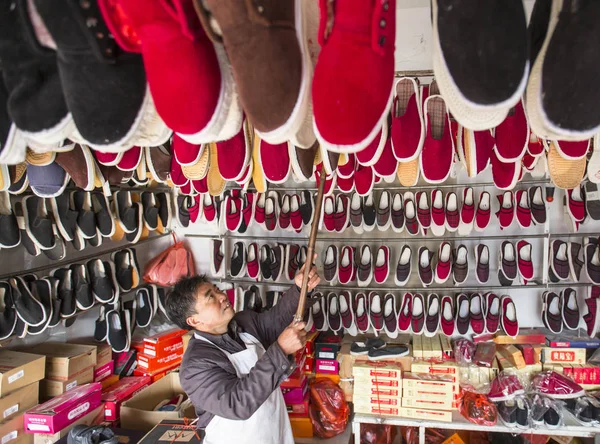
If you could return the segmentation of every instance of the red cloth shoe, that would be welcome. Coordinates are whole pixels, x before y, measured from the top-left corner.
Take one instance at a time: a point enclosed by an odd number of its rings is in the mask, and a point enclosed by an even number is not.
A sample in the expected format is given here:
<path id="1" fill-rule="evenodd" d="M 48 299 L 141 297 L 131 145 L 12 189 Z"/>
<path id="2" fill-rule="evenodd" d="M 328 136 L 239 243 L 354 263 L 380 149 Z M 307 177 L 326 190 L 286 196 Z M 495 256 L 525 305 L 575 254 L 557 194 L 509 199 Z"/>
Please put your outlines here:
<path id="1" fill-rule="evenodd" d="M 398 166 L 398 162 L 394 156 L 392 146 L 392 141 L 388 134 L 388 136 L 385 145 L 381 154 L 378 161 L 373 165 L 373 170 L 375 175 L 385 179 L 390 178 L 395 180 Z"/>
<path id="2" fill-rule="evenodd" d="M 335 215 L 336 205 L 336 201 L 334 196 L 325 196 L 323 204 L 323 224 L 326 230 L 330 232 L 336 231 Z"/>
<path id="3" fill-rule="evenodd" d="M 363 166 L 357 164 L 354 179 L 356 191 L 359 195 L 363 197 L 369 195 L 373 189 L 375 181 L 374 171 L 372 167 Z"/>
<path id="4" fill-rule="evenodd" d="M 247 248 L 247 276 L 253 279 L 257 279 L 260 271 L 259 262 L 258 247 L 256 243 L 250 243 Z"/>
<path id="5" fill-rule="evenodd" d="M 423 147 L 425 136 L 425 127 L 419 88 L 418 80 L 411 78 L 400 78 L 395 82 L 392 112 L 392 126 L 391 130 L 393 153 L 397 160 L 405 162 L 413 160 L 420 154 Z"/>
<path id="6" fill-rule="evenodd" d="M 390 251 L 387 246 L 380 246 L 377 251 L 375 255 L 374 272 L 374 277 L 375 281 L 379 284 L 385 283 L 389 275 L 389 261 Z"/>
<path id="7" fill-rule="evenodd" d="M 513 338 L 517 336 L 519 332 L 519 326 L 517 318 L 516 309 L 511 297 L 504 294 L 501 299 L 501 309 L 502 307 L 501 324 L 503 329 L 507 335 L 513 337 Z"/>
<path id="8" fill-rule="evenodd" d="M 440 96 L 429 96 L 425 102 L 424 107 L 426 134 L 422 152 L 419 159 L 422 175 L 426 182 L 435 184 L 444 182 L 449 177 L 451 170 L 455 152 L 454 141 L 451 130 L 449 116 L 445 102 Z"/>
<path id="9" fill-rule="evenodd" d="M 357 152 L 368 146 L 377 136 L 389 112 L 393 87 L 396 14 L 396 0 L 373 1 L 369 0 L 319 0 L 321 15 L 318 39 L 322 48 L 315 68 L 312 91 L 315 133 L 320 143 L 329 151 L 346 152 Z M 362 68 L 348 71 L 346 61 Z"/>
<path id="10" fill-rule="evenodd" d="M 532 222 L 531 207 L 530 209 L 529 195 L 527 190 L 519 190 L 515 194 L 516 202 L 517 206 L 516 209 L 516 216 L 518 224 L 522 228 L 529 228 Z"/>
<path id="11" fill-rule="evenodd" d="M 473 178 L 486 169 L 490 162 L 490 158 L 495 142 L 489 130 L 475 131 L 459 126 L 457 132 L 457 151 L 459 158 L 465 167 L 467 172 L 468 177 Z"/>
<path id="12" fill-rule="evenodd" d="M 348 225 L 349 221 L 350 213 L 350 204 L 349 199 L 346 195 L 342 194 L 338 194 L 336 201 L 336 210 L 334 216 L 334 225 L 335 231 L 340 233 L 343 232 Z"/>
<path id="13" fill-rule="evenodd" d="M 303 221 L 302 216 L 300 210 L 300 198 L 298 194 L 294 194 L 290 196 L 290 216 L 291 224 L 292 228 L 298 232 L 302 229 L 303 225 Z"/>
<path id="14" fill-rule="evenodd" d="M 491 208 L 490 195 L 487 191 L 483 191 L 480 196 L 475 217 L 475 230 L 480 232 L 485 230 L 489 224 L 491 215 Z"/>
<path id="15" fill-rule="evenodd" d="M 385 147 L 388 136 L 388 126 L 387 121 L 384 121 L 380 131 L 370 144 L 360 151 L 355 153 L 356 161 L 363 166 L 373 166 L 378 162 Z"/>
<path id="16" fill-rule="evenodd" d="M 444 295 L 441 300 L 441 314 L 440 323 L 441 329 L 444 335 L 450 337 L 454 334 L 455 328 L 455 311 L 453 298 L 450 296 Z"/>
<path id="17" fill-rule="evenodd" d="M 289 177 L 291 170 L 291 163 L 289 155 L 288 142 L 280 143 L 282 144 L 273 145 L 261 139 L 260 141 L 259 158 L 265 177 L 271 183 L 277 184 L 285 182 Z"/>
<path id="18" fill-rule="evenodd" d="M 141 52 L 150 89 L 158 113 L 168 126 L 187 140 L 194 143 L 204 143 L 232 138 L 239 130 L 242 122 L 242 114 L 225 53 L 221 49 L 218 55 L 213 44 L 205 33 L 194 9 L 193 0 L 174 0 L 170 2 L 146 2 L 142 0 L 100 0 L 99 4 L 110 30 L 121 47 L 130 52 Z M 122 21 L 113 19 L 124 11 L 134 28 L 122 26 Z M 138 35 L 141 46 L 131 44 L 133 31 Z"/>
<path id="19" fill-rule="evenodd" d="M 573 160 L 578 160 L 586 156 L 589 150 L 591 139 L 587 140 L 579 141 L 554 141 L 554 145 L 561 156 L 566 159 Z"/>
<path id="20" fill-rule="evenodd" d="M 508 115 L 502 123 L 496 127 L 494 136 L 496 143 L 496 154 L 501 161 L 508 163 L 520 160 L 526 152 L 529 142 L 530 131 L 522 101 L 519 101 L 515 107 L 511 109 Z"/>
<path id="21" fill-rule="evenodd" d="M 512 162 L 503 162 L 497 155 L 496 150 L 493 150 L 491 156 L 492 174 L 494 183 L 497 188 L 501 190 L 510 190 L 514 188 L 520 178 L 522 168 L 522 164 L 520 160 Z"/>
<path id="22" fill-rule="evenodd" d="M 448 279 L 450 275 L 452 267 L 452 248 L 449 242 L 442 242 L 439 247 L 438 254 L 438 259 L 437 264 L 435 270 L 435 282 L 439 284 L 445 283 Z"/>
<path id="23" fill-rule="evenodd" d="M 236 181 L 241 179 L 245 176 L 251 155 L 251 137 L 247 130 L 248 122 L 245 121 L 240 131 L 230 139 L 222 141 L 216 143 L 219 172 L 223 179 L 230 181 Z"/>
<path id="24" fill-rule="evenodd" d="M 348 160 L 344 165 L 338 165 L 337 169 L 337 173 L 338 179 L 341 178 L 347 179 L 352 177 L 354 175 L 356 160 L 356 156 L 352 153 L 347 154 Z"/>
<path id="25" fill-rule="evenodd" d="M 443 236 L 445 232 L 446 219 L 445 206 L 445 199 L 443 193 L 440 189 L 434 189 L 431 193 L 431 215 L 432 219 L 431 228 L 432 233 L 436 236 Z"/>
<path id="26" fill-rule="evenodd" d="M 290 195 L 284 194 L 282 198 L 281 207 L 279 214 L 279 227 L 284 230 L 289 230 L 291 223 L 290 214 L 291 216 L 290 203 Z"/>
<path id="27" fill-rule="evenodd" d="M 511 191 L 507 191 L 502 194 L 496 196 L 498 200 L 500 205 L 500 209 L 496 213 L 501 229 L 504 229 L 510 226 L 513 222 L 515 214 L 514 197 L 513 193 Z"/>
<path id="28" fill-rule="evenodd" d="M 500 302 L 500 298 L 496 294 L 490 293 L 485 294 L 486 306 L 486 328 L 489 333 L 496 333 L 500 325 L 501 307 Z"/>
<path id="29" fill-rule="evenodd" d="M 405 332 L 409 330 L 411 326 L 412 320 L 412 299 L 413 297 L 411 293 L 406 293 L 403 298 L 401 308 L 398 314 L 398 330 Z"/>
<path id="30" fill-rule="evenodd" d="M 180 165 L 185 166 L 194 165 L 199 161 L 205 146 L 189 143 L 176 134 L 173 137 L 171 145 L 173 156 Z"/>

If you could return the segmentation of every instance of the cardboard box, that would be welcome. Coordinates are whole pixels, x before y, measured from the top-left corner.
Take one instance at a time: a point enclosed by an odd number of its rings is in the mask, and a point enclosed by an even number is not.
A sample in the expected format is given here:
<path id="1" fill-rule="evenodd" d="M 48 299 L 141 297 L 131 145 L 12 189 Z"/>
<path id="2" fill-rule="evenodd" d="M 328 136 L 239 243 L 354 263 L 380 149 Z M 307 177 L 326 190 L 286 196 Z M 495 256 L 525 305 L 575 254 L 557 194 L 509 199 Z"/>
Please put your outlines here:
<path id="1" fill-rule="evenodd" d="M 112 349 L 110 345 L 106 342 L 97 342 L 93 339 L 88 340 L 72 342 L 79 345 L 96 346 L 96 366 L 100 366 L 104 365 L 113 360 L 112 355 Z"/>
<path id="2" fill-rule="evenodd" d="M 431 420 L 445 422 L 452 422 L 452 411 L 429 410 L 431 409 L 414 408 L 402 407 L 399 412 L 399 416 L 414 419 Z"/>
<path id="3" fill-rule="evenodd" d="M 53 434 L 58 432 L 95 409 L 101 404 L 101 383 L 90 383 L 74 389 L 58 396 L 27 411 L 24 415 L 25 433 L 48 433 Z"/>
<path id="4" fill-rule="evenodd" d="M 435 393 L 439 393 L 440 395 L 451 396 L 459 392 L 459 383 L 453 375 L 443 374 L 434 375 L 428 374 L 405 373 L 402 382 L 402 386 L 403 390 L 411 389 L 423 392 Z"/>
<path id="5" fill-rule="evenodd" d="M 102 390 L 104 390 L 113 385 L 117 383 L 120 379 L 118 375 L 113 374 L 101 381 L 102 386 Z"/>
<path id="6" fill-rule="evenodd" d="M 400 415 L 400 411 L 401 407 L 397 406 L 362 405 L 354 405 L 354 413 L 360 413 L 371 414 L 381 416 L 392 416 L 397 417 Z"/>
<path id="7" fill-rule="evenodd" d="M 415 335 L 413 338 L 413 357 L 416 359 L 423 359 L 423 336 L 421 335 Z"/>
<path id="8" fill-rule="evenodd" d="M 13 392 L 5 396 L 0 399 L 0 422 L 11 420 L 14 417 L 23 413 L 27 410 L 38 404 L 39 398 L 39 380 L 31 384 Z"/>
<path id="9" fill-rule="evenodd" d="M 187 333 L 187 330 L 183 330 L 176 328 L 177 329 L 172 329 L 143 339 L 143 349 L 142 353 L 148 356 L 155 358 L 166 357 L 176 353 L 183 354 L 183 341 L 182 336 Z"/>
<path id="10" fill-rule="evenodd" d="M 170 355 L 163 357 L 153 357 L 143 354 L 137 354 L 137 360 L 138 368 L 143 371 L 150 373 L 157 373 L 165 370 L 172 367 L 180 364 L 183 356 L 181 352 L 177 352 Z"/>
<path id="11" fill-rule="evenodd" d="M 331 374 L 335 374 L 335 375 L 339 374 L 339 362 L 336 360 L 332 360 L 316 359 L 316 366 L 315 371 L 318 373 Z"/>
<path id="12" fill-rule="evenodd" d="M 309 400 L 310 398 L 308 393 L 306 393 L 305 397 L 300 403 L 288 404 L 286 402 L 286 407 L 289 417 L 307 417 L 309 414 Z"/>
<path id="13" fill-rule="evenodd" d="M 339 351 L 340 351 L 342 342 L 342 336 L 334 334 L 333 332 L 325 331 L 318 335 L 315 341 L 315 358 L 318 359 L 331 360 L 335 360 Z"/>
<path id="14" fill-rule="evenodd" d="M 114 421 L 118 419 L 122 402 L 127 400 L 146 387 L 150 385 L 150 377 L 126 377 L 121 379 L 115 384 L 103 391 L 101 396 L 102 400 L 105 404 L 105 421 Z"/>
<path id="15" fill-rule="evenodd" d="M 105 379 L 112 375 L 114 371 L 114 360 L 111 360 L 106 363 L 101 365 L 96 365 L 93 370 L 93 378 L 94 382 L 100 382 Z"/>
<path id="16" fill-rule="evenodd" d="M 284 398 L 284 402 L 287 404 L 297 404 L 303 402 L 308 392 L 308 379 L 306 379 L 301 387 L 287 388 L 281 388 L 282 393 Z"/>
<path id="17" fill-rule="evenodd" d="M 306 355 L 314 355 L 315 351 L 315 342 L 320 332 L 318 331 L 314 331 L 307 334 L 307 340 L 305 346 L 304 351 Z"/>
<path id="18" fill-rule="evenodd" d="M 309 417 L 289 417 L 293 435 L 296 438 L 313 438 L 313 430 L 312 423 Z"/>
<path id="19" fill-rule="evenodd" d="M 41 381 L 41 399 L 46 400 L 52 398 L 73 389 L 74 388 L 89 383 L 94 382 L 94 367 L 89 367 L 81 371 L 68 380 L 63 381 L 59 380 L 45 379 Z"/>
<path id="20" fill-rule="evenodd" d="M 497 344 L 546 344 L 546 337 L 544 333 L 538 329 L 534 328 L 521 328 L 518 335 L 514 338 L 505 334 L 504 332 L 499 332 L 495 334 L 493 341 Z"/>
<path id="21" fill-rule="evenodd" d="M 449 361 L 443 362 L 435 362 L 417 361 L 413 361 L 411 368 L 411 373 L 423 373 L 433 375 L 449 375 L 453 377 L 456 383 L 458 382 L 459 366 L 454 362 Z"/>
<path id="22" fill-rule="evenodd" d="M 516 347 L 521 351 L 521 352 L 526 365 L 531 365 L 535 364 L 534 350 L 532 346 L 528 344 L 521 344 Z"/>
<path id="23" fill-rule="evenodd" d="M 20 414 L 7 421 L 0 423 L 0 443 L 7 444 L 28 444 L 33 443 L 33 436 L 25 433 L 24 428 L 23 414 Z"/>
<path id="24" fill-rule="evenodd" d="M 392 362 L 382 361 L 357 360 L 354 365 L 353 370 L 353 374 L 356 382 L 360 380 L 367 380 L 377 378 L 396 380 L 402 380 L 402 366 Z"/>
<path id="25" fill-rule="evenodd" d="M 379 397 L 374 396 L 370 397 L 364 397 L 355 395 L 353 399 L 353 403 L 355 411 L 360 411 L 364 412 L 373 408 L 400 408 L 402 404 L 402 398 L 393 397 L 389 398 Z"/>
<path id="26" fill-rule="evenodd" d="M 45 378 L 45 356 L 8 350 L 0 350 L 0 397 L 4 397 L 7 394 Z"/>
<path id="27" fill-rule="evenodd" d="M 571 364 L 586 364 L 586 353 L 587 349 L 583 348 L 553 348 L 545 347 L 542 349 L 543 359 L 544 363 Z"/>
<path id="28" fill-rule="evenodd" d="M 185 394 L 179 379 L 179 373 L 173 372 L 156 382 L 140 390 L 121 404 L 121 414 L 120 418 L 122 427 L 127 429 L 142 430 L 150 430 L 155 425 L 163 420 L 176 420 L 183 417 L 190 418 L 195 418 L 196 416 L 193 405 L 183 412 L 153 411 L 154 407 L 165 399 L 171 399 L 180 394 Z"/>
<path id="29" fill-rule="evenodd" d="M 175 443 L 202 444 L 201 434 L 196 429 L 196 425 L 188 425 L 182 420 L 164 420 L 157 424 L 153 425 L 153 428 L 139 441 L 139 444 L 171 444 Z"/>
<path id="30" fill-rule="evenodd" d="M 514 345 L 498 345 L 497 349 L 500 353 L 512 363 L 517 369 L 523 368 L 527 365 L 520 350 Z"/>
<path id="31" fill-rule="evenodd" d="M 28 351 L 46 356 L 46 378 L 66 381 L 83 370 L 96 365 L 96 346 L 83 345 L 55 342 L 44 342 L 28 348 Z"/>
<path id="32" fill-rule="evenodd" d="M 407 397 L 402 397 L 402 407 L 420 408 L 436 410 L 453 410 L 453 400 L 436 399 L 427 399 Z"/>
<path id="33" fill-rule="evenodd" d="M 103 407 L 101 404 L 100 406 L 58 432 L 53 434 L 46 434 L 36 433 L 34 436 L 34 444 L 52 444 L 58 441 L 67 435 L 71 429 L 77 425 L 85 425 L 89 426 L 94 425 L 98 425 L 104 421 L 104 414 Z"/>
<path id="34" fill-rule="evenodd" d="M 193 335 L 194 334 L 190 331 L 183 335 L 182 334 L 183 351 L 187 350 L 188 344 L 189 346 L 189 342 Z"/>

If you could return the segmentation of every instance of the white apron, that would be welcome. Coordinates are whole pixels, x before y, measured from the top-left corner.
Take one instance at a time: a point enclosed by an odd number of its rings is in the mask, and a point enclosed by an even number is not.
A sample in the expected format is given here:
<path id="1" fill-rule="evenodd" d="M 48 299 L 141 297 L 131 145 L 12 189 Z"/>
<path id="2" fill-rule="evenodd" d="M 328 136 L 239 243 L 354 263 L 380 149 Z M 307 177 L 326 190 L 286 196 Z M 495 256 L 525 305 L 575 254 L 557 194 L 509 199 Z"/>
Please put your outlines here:
<path id="1" fill-rule="evenodd" d="M 294 444 L 294 440 L 289 419 L 281 390 L 277 388 L 248 420 L 232 420 L 217 416 L 213 417 L 205 429 L 206 434 L 203 444 Z M 243 351 L 231 354 L 217 346 L 207 339 L 199 335 L 195 335 L 196 338 L 214 345 L 226 355 L 235 369 L 238 377 L 248 374 L 255 365 L 258 359 L 265 353 L 265 349 L 256 338 L 247 333 L 239 333 L 247 348 Z"/>

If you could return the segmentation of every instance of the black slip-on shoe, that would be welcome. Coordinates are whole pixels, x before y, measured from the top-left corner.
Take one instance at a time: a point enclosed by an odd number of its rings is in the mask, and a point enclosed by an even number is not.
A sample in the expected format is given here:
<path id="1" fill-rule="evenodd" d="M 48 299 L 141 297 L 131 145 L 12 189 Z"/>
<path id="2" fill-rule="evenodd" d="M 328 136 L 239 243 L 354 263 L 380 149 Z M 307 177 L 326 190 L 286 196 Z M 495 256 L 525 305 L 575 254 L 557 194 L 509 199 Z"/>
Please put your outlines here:
<path id="1" fill-rule="evenodd" d="M 24 197 L 22 201 L 22 209 L 24 218 L 25 228 L 30 238 L 37 247 L 41 250 L 47 250 L 53 248 L 55 239 L 53 229 L 53 223 L 48 213 L 45 199 L 33 195 Z"/>
<path id="2" fill-rule="evenodd" d="M 144 228 L 143 211 L 142 204 L 138 202 L 134 202 L 133 205 L 134 212 L 134 216 L 136 221 L 136 225 L 133 231 L 128 233 L 125 233 L 125 237 L 129 243 L 135 244 L 139 241 L 142 235 Z"/>
<path id="3" fill-rule="evenodd" d="M 54 239 L 55 239 L 54 243 L 54 247 L 48 250 L 42 250 L 42 253 L 47 257 L 53 261 L 58 261 L 64 259 L 66 255 L 66 246 L 65 242 L 63 238 L 59 236 L 54 228 L 55 232 Z"/>
<path id="4" fill-rule="evenodd" d="M 0 227 L 3 227 L 0 231 L 0 248 L 13 248 L 20 244 L 21 238 L 16 216 L 13 212 L 8 192 L 0 192 Z"/>
<path id="5" fill-rule="evenodd" d="M 67 107 L 58 70 L 56 52 L 40 44 L 37 39 L 35 30 L 30 18 L 32 3 L 24 0 L 5 2 L 0 6 L 0 57 L 3 63 L 3 80 L 9 95 L 7 107 L 11 119 L 27 137 L 41 143 L 49 144 L 61 141 L 70 136 L 75 127 L 70 113 Z"/>
<path id="6" fill-rule="evenodd" d="M 102 245 L 103 241 L 104 238 L 97 232 L 93 237 L 89 239 L 85 239 L 85 243 L 86 247 L 91 247 L 96 248 Z"/>
<path id="7" fill-rule="evenodd" d="M 168 295 L 164 287 L 157 287 L 157 306 L 159 311 L 162 312 L 166 319 L 169 319 L 169 317 L 166 310 L 166 300 Z"/>
<path id="8" fill-rule="evenodd" d="M 93 296 L 98 303 L 109 303 L 115 298 L 112 280 L 112 271 L 105 268 L 105 263 L 100 259 L 94 259 L 87 262 L 87 270 Z"/>
<path id="9" fill-rule="evenodd" d="M 75 231 L 77 227 L 78 212 L 72 209 L 70 202 L 70 195 L 65 193 L 50 199 L 50 202 L 55 223 L 61 235 L 66 241 L 73 241 Z"/>
<path id="10" fill-rule="evenodd" d="M 95 216 L 95 221 L 99 234 L 103 237 L 111 237 L 115 232 L 115 223 L 108 199 L 102 192 L 91 192 L 91 198 L 92 210 Z"/>
<path id="11" fill-rule="evenodd" d="M 77 228 L 84 239 L 89 239 L 95 236 L 97 232 L 96 218 L 92 209 L 92 201 L 90 192 L 84 191 L 73 191 L 71 194 L 71 206 L 77 213 Z"/>
<path id="12" fill-rule="evenodd" d="M 94 306 L 95 302 L 88 276 L 87 267 L 83 264 L 73 264 L 70 268 L 72 272 L 72 277 L 73 287 L 77 308 L 81 310 L 88 310 Z"/>
<path id="13" fill-rule="evenodd" d="M 114 253 L 113 256 L 113 262 L 115 266 L 115 274 L 119 287 L 120 291 L 126 292 L 136 287 L 139 282 L 139 273 L 135 259 L 130 249 L 125 249 Z"/>
<path id="14" fill-rule="evenodd" d="M 17 322 L 17 314 L 14 306 L 11 287 L 6 281 L 0 281 L 0 340 L 4 340 L 10 337 L 14 333 Z"/>
<path id="15" fill-rule="evenodd" d="M 59 290 L 60 280 L 54 277 L 48 277 L 44 279 L 46 279 L 50 282 L 50 286 L 52 307 L 52 315 L 48 324 L 49 328 L 55 327 L 59 325 L 61 321 L 61 311 L 62 301 L 58 298 Z"/>
<path id="16" fill-rule="evenodd" d="M 14 203 L 14 211 L 20 231 L 21 243 L 25 248 L 28 254 L 35 257 L 40 255 L 41 251 L 37 245 L 33 241 L 29 235 L 26 230 L 26 225 L 22 202 L 18 201 Z"/>
<path id="17" fill-rule="evenodd" d="M 107 340 L 114 352 L 119 353 L 128 350 L 130 345 L 131 325 L 130 312 L 126 310 L 115 310 L 113 309 L 106 313 L 107 333 Z"/>
<path id="18" fill-rule="evenodd" d="M 9 282 L 11 289 L 13 301 L 17 312 L 17 316 L 28 326 L 33 327 L 37 327 L 43 324 L 47 318 L 47 314 L 44 305 L 38 300 L 34 296 L 26 283 L 20 276 L 16 278 L 11 278 Z"/>
<path id="19" fill-rule="evenodd" d="M 246 271 L 246 248 L 244 242 L 236 242 L 233 248 L 233 251 L 230 262 L 230 275 L 235 278 L 243 276 Z"/>
<path id="20" fill-rule="evenodd" d="M 134 231 L 138 225 L 138 216 L 134 207 L 131 194 L 129 191 L 117 191 L 114 195 L 114 201 L 115 215 L 120 226 L 125 233 L 130 233 Z"/>
<path id="21" fill-rule="evenodd" d="M 82 425 L 77 425 L 70 430 L 68 436 L 68 444 L 119 444 L 119 439 L 109 427 L 97 425 L 92 426 Z"/>
<path id="22" fill-rule="evenodd" d="M 472 130 L 484 130 L 498 126 L 505 118 L 511 108 L 517 104 L 524 92 L 529 72 L 527 37 L 527 23 L 525 10 L 521 0 L 493 0 L 482 2 L 475 0 L 456 2 L 452 0 L 432 0 L 433 40 L 433 64 L 436 81 L 451 113 L 461 125 Z"/>
<path id="23" fill-rule="evenodd" d="M 52 299 L 52 283 L 47 279 L 42 279 L 32 282 L 29 287 L 34 296 L 43 306 L 46 313 L 46 320 L 38 326 L 28 326 L 28 335 L 37 335 L 43 333 L 49 326 L 54 317 L 53 309 L 54 305 Z"/>
<path id="24" fill-rule="evenodd" d="M 141 196 L 143 211 L 143 220 L 144 224 L 149 231 L 153 231 L 157 230 L 158 226 L 159 218 L 159 206 L 157 201 L 156 196 L 153 192 L 143 192 Z"/>
<path id="25" fill-rule="evenodd" d="M 107 322 L 106 317 L 106 305 L 101 305 L 98 319 L 95 322 L 94 339 L 98 342 L 102 342 L 107 340 L 108 330 Z"/>
<path id="26" fill-rule="evenodd" d="M 159 209 L 158 214 L 160 221 L 162 225 L 162 231 L 166 230 L 171 228 L 172 220 L 172 214 L 171 197 L 169 193 L 163 192 L 158 192 L 155 197 Z"/>
<path id="27" fill-rule="evenodd" d="M 62 319 L 69 318 L 75 315 L 77 310 L 72 277 L 72 270 L 67 268 L 62 268 L 54 271 L 53 276 L 59 280 L 58 289 L 58 298 L 61 302 L 61 308 L 60 310 Z"/>
<path id="28" fill-rule="evenodd" d="M 135 322 L 138 327 L 143 328 L 148 326 L 154 317 L 155 311 L 157 294 L 154 288 L 148 287 L 141 287 L 136 292 Z"/>

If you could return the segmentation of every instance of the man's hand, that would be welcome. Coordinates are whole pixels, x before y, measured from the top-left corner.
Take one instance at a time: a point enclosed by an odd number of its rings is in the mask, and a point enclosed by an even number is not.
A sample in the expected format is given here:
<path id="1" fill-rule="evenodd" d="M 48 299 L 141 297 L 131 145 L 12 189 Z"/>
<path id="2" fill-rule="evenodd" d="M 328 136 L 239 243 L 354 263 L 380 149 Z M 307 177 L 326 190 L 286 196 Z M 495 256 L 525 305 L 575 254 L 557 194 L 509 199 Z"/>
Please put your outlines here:
<path id="1" fill-rule="evenodd" d="M 307 333 L 305 330 L 306 323 L 302 322 L 297 323 L 293 322 L 278 336 L 277 342 L 285 354 L 290 355 L 305 347 Z"/>
<path id="2" fill-rule="evenodd" d="M 313 259 L 310 263 L 311 268 L 309 274 L 308 288 L 308 292 L 312 291 L 316 286 L 318 286 L 321 280 L 318 274 L 316 266 L 313 264 L 317 257 L 317 255 L 315 252 Z M 304 274 L 304 270 L 308 262 L 307 260 L 304 265 L 300 268 L 296 275 L 294 279 L 295 283 L 298 288 L 301 288 Z"/>

